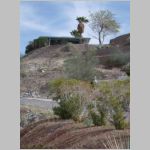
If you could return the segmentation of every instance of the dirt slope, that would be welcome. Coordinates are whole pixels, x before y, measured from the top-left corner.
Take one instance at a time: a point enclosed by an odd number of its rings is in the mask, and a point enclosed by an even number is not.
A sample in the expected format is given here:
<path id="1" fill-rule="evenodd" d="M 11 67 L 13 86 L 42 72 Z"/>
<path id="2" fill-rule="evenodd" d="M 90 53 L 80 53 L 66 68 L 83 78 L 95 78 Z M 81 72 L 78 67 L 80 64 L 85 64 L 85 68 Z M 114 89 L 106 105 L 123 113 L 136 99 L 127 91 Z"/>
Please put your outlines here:
<path id="1" fill-rule="evenodd" d="M 102 48 L 98 48 L 98 45 L 78 44 L 73 44 L 69 43 L 65 45 L 55 45 L 49 46 L 34 50 L 24 57 L 21 60 L 20 65 L 21 63 L 20 70 L 20 92 L 21 96 L 30 96 L 30 93 L 32 93 L 32 96 L 35 97 L 47 98 L 48 94 L 49 96 L 48 89 L 48 82 L 53 79 L 66 76 L 63 69 L 63 66 L 64 60 L 68 58 L 75 53 L 81 52 L 82 51 L 86 51 L 89 49 L 95 49 L 99 51 L 98 56 L 107 57 L 107 55 L 111 55 L 114 51 L 118 49 L 124 52 L 129 52 L 130 50 L 130 44 L 127 45 L 121 44 L 118 47 L 118 43 L 120 40 L 122 43 L 122 40 L 116 39 L 119 41 L 117 42 L 115 38 L 115 43 L 117 43 L 117 44 L 103 46 Z M 103 72 L 104 74 L 104 78 L 107 79 L 113 78 L 117 78 L 123 74 L 120 70 L 115 68 L 114 70 L 106 70 L 99 67 L 98 70 Z M 129 38 L 129 35 L 124 37 Z M 124 41 L 126 40 L 125 38 Z"/>
<path id="2" fill-rule="evenodd" d="M 21 95 L 22 95 L 30 89 L 33 95 L 33 96 L 38 97 L 38 96 L 40 92 L 40 96 L 43 95 L 48 95 L 47 90 L 47 84 L 49 80 L 61 77 L 64 77 L 65 75 L 63 71 L 63 63 L 66 58 L 70 57 L 73 53 L 77 53 L 79 51 L 84 51 L 89 47 L 93 47 L 91 46 L 80 44 L 72 45 L 74 44 L 68 44 L 66 45 L 60 45 L 44 47 L 33 51 L 21 59 L 21 69 L 20 67 L 21 73 L 21 86 L 20 84 L 21 90 Z"/>
<path id="3" fill-rule="evenodd" d="M 103 127 L 86 127 L 82 124 L 78 123 L 74 123 L 74 122 L 70 120 L 64 121 L 58 121 L 46 120 L 31 125 L 21 130 L 21 134 L 20 147 L 23 148 L 30 148 L 57 149 L 64 149 L 68 148 L 72 149 L 81 148 L 86 148 L 88 149 L 93 148 L 98 149 L 105 148 L 103 144 L 102 143 L 106 137 L 107 136 L 112 134 L 117 138 L 119 134 L 120 138 L 122 136 L 125 138 L 129 138 L 129 131 L 128 129 L 124 130 L 121 130 L 116 132 L 113 128 Z"/>

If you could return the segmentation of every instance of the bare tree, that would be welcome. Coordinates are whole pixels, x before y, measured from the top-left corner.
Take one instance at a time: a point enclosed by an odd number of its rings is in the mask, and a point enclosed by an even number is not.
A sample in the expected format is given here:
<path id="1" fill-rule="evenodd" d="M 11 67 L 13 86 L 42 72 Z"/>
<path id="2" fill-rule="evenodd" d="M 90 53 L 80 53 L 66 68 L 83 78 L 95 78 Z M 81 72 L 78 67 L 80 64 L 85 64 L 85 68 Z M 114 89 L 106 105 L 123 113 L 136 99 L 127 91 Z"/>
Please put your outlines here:
<path id="1" fill-rule="evenodd" d="M 90 13 L 90 28 L 94 31 L 92 32 L 96 33 L 96 37 L 95 35 L 94 37 L 99 40 L 99 44 L 102 45 L 104 41 L 106 36 L 112 34 L 119 32 L 119 28 L 120 28 L 119 24 L 117 22 L 114 17 L 114 13 L 113 15 L 112 12 L 108 10 L 99 10 L 101 11 L 97 11 L 93 13 Z"/>

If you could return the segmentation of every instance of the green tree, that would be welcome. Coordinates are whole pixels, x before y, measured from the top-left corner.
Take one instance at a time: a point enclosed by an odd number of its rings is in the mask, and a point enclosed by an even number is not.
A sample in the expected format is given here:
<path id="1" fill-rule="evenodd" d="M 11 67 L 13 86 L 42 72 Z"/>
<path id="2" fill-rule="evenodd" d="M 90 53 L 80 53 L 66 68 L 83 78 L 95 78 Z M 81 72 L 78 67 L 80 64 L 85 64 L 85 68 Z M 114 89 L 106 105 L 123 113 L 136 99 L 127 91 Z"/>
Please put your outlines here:
<path id="1" fill-rule="evenodd" d="M 104 41 L 106 36 L 112 34 L 119 32 L 119 28 L 120 28 L 119 24 L 117 22 L 114 17 L 114 13 L 113 15 L 112 12 L 108 10 L 99 10 L 101 11 L 97 11 L 93 13 L 90 13 L 90 26 L 94 33 L 96 33 L 96 37 L 95 35 L 94 37 L 99 40 L 99 44 L 102 45 Z"/>

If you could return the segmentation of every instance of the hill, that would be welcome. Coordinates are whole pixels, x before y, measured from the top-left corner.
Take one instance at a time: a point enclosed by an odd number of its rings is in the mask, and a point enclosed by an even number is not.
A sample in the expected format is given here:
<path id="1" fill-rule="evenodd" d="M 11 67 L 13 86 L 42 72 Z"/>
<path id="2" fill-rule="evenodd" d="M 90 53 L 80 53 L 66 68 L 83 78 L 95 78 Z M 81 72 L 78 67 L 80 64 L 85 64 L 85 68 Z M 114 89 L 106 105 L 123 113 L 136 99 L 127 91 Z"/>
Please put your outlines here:
<path id="1" fill-rule="evenodd" d="M 72 44 L 70 43 L 62 45 L 53 45 L 44 47 L 34 50 L 30 52 L 22 58 L 21 57 L 20 68 L 20 92 L 21 96 L 38 97 L 40 97 L 47 98 L 49 94 L 48 91 L 48 83 L 50 80 L 66 76 L 66 75 L 63 68 L 64 59 L 65 60 L 69 58 L 76 53 L 83 52 L 83 53 L 89 49 L 98 51 L 97 52 L 97 56 L 102 63 L 103 61 L 103 64 L 99 64 L 96 69 L 100 72 L 105 80 L 112 79 L 117 79 L 121 77 L 121 76 L 125 76 L 125 73 L 121 71 L 121 67 L 115 67 L 108 65 L 113 63 L 107 61 L 111 57 L 115 58 L 116 60 L 116 55 L 121 52 L 124 55 L 129 55 L 130 51 L 130 42 L 129 40 L 130 34 L 126 34 L 114 39 L 109 42 L 111 43 L 100 48 L 98 45 L 80 44 Z"/>

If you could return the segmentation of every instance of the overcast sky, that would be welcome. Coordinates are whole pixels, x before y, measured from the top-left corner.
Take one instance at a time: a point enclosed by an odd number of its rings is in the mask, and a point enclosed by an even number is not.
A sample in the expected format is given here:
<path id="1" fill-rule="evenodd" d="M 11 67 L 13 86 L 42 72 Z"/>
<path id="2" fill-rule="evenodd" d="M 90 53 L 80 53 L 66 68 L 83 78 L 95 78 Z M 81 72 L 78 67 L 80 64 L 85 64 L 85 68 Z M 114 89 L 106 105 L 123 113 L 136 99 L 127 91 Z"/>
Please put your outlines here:
<path id="1" fill-rule="evenodd" d="M 107 37 L 105 41 L 105 43 L 109 43 L 110 39 L 122 34 L 129 33 L 130 31 L 130 2 L 128 1 L 115 1 L 97 2 L 99 1 L 93 2 L 81 1 L 71 2 L 73 1 L 67 2 L 59 2 L 53 1 L 45 2 L 41 2 L 35 1 L 37 2 L 29 1 L 23 1 L 25 2 L 20 2 L 20 50 L 22 54 L 24 54 L 26 45 L 35 38 L 37 38 L 40 36 L 71 36 L 70 32 L 75 29 L 78 23 L 76 20 L 77 15 L 78 16 L 86 16 L 88 19 L 89 13 L 89 12 L 93 12 L 99 10 L 104 10 L 108 9 L 109 10 L 114 14 L 117 21 L 120 25 L 121 26 L 120 31 L 118 34 L 111 36 Z M 94 35 L 89 27 L 89 24 L 85 24 L 85 33 L 82 35 L 85 37 L 90 37 L 91 39 L 90 43 L 93 44 L 98 44 L 98 40 L 94 39 L 92 35 Z"/>

